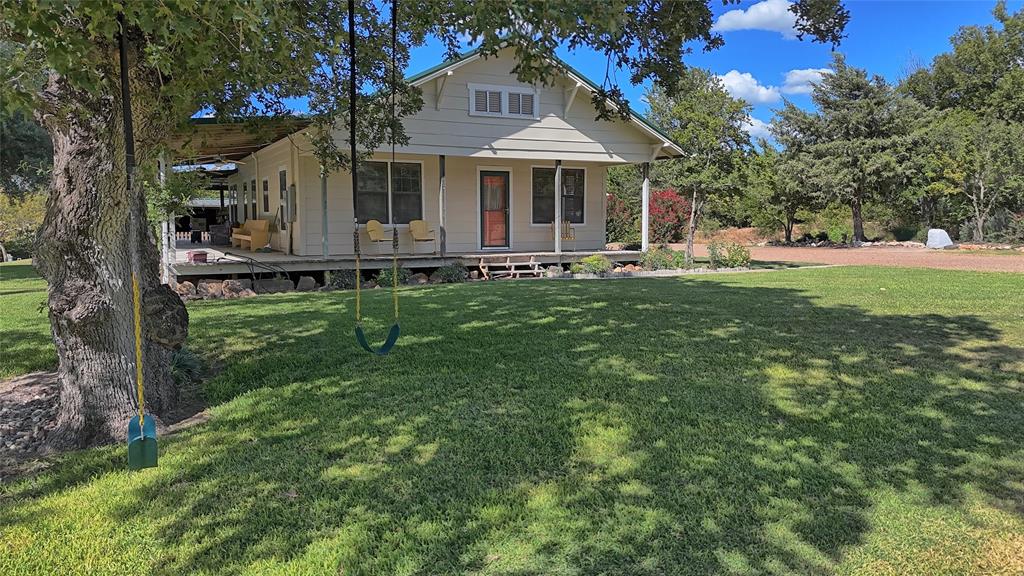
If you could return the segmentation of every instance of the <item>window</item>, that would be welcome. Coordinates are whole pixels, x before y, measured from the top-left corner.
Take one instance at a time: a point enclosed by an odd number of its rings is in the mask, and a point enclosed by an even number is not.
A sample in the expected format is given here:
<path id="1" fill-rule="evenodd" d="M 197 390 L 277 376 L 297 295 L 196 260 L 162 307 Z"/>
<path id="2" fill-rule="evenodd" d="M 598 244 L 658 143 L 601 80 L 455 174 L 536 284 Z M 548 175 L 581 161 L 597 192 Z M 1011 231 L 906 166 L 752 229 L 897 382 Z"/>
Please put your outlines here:
<path id="1" fill-rule="evenodd" d="M 257 206 L 257 187 L 256 180 L 252 178 L 250 187 L 251 193 L 250 197 L 251 205 L 251 213 L 253 218 L 255 219 L 258 217 Z"/>
<path id="2" fill-rule="evenodd" d="M 410 220 L 422 219 L 422 166 L 418 163 L 363 162 L 359 165 L 358 182 L 358 190 L 356 196 L 356 217 L 361 224 L 374 219 L 386 224 L 407 224 Z"/>
<path id="3" fill-rule="evenodd" d="M 469 115 L 537 118 L 538 114 L 537 108 L 538 92 L 528 87 L 497 86 L 469 84 L 470 102 Z"/>
<path id="4" fill-rule="evenodd" d="M 248 188 L 247 183 L 243 182 L 242 191 L 243 222 L 249 218 L 248 206 Z"/>
<path id="5" fill-rule="evenodd" d="M 522 115 L 532 117 L 534 116 L 534 93 L 514 93 L 510 92 L 508 95 L 508 111 L 510 115 Z"/>
<path id="6" fill-rule="evenodd" d="M 501 106 L 502 93 L 500 91 L 474 90 L 474 110 L 479 113 L 490 114 L 501 114 L 502 109 Z"/>
<path id="7" fill-rule="evenodd" d="M 270 213 L 269 194 L 269 179 L 263 179 L 262 183 L 262 187 L 263 209 L 264 213 Z"/>
<path id="8" fill-rule="evenodd" d="M 553 222 L 555 210 L 555 168 L 535 167 L 533 171 L 532 186 L 532 224 L 549 224 Z M 566 168 L 562 167 L 562 215 L 563 219 L 575 224 L 584 224 L 584 216 L 585 169 L 580 168 Z"/>
<path id="9" fill-rule="evenodd" d="M 282 211 L 282 218 L 280 223 L 280 227 L 282 230 L 286 230 L 288 221 L 290 217 L 288 203 L 286 200 L 287 190 L 287 170 L 279 170 L 279 205 L 287 208 Z"/>

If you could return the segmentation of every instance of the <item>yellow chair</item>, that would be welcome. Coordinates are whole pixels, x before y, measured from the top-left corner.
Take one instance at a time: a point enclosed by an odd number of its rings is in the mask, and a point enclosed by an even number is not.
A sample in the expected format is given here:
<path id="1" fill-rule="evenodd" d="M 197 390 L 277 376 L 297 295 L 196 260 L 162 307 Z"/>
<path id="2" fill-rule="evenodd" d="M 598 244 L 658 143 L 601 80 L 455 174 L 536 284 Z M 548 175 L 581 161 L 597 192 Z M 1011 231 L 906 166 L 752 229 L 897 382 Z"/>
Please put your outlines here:
<path id="1" fill-rule="evenodd" d="M 434 234 L 434 230 L 428 228 L 427 222 L 423 220 L 411 220 L 409 223 L 409 232 L 413 242 L 413 255 L 416 251 L 415 246 L 420 242 L 431 242 L 433 245 L 433 255 L 437 252 L 436 240 Z"/>
<path id="2" fill-rule="evenodd" d="M 265 246 L 269 243 L 269 221 L 262 219 L 248 219 L 241 227 L 232 229 L 232 234 L 230 240 L 232 246 L 236 246 L 243 249 L 247 248 L 253 252 Z"/>
<path id="3" fill-rule="evenodd" d="M 561 240 L 566 241 L 572 241 L 572 246 L 571 251 L 575 251 L 575 230 L 569 220 L 563 220 L 561 228 Z M 552 238 L 554 239 L 556 232 L 556 225 L 553 221 L 552 226 Z"/>
<path id="4" fill-rule="evenodd" d="M 385 229 L 382 223 L 377 220 L 369 220 L 366 224 L 366 231 L 370 241 L 377 246 L 377 252 L 381 254 L 381 246 L 386 243 L 389 247 L 392 239 L 390 235 L 385 233 Z"/>

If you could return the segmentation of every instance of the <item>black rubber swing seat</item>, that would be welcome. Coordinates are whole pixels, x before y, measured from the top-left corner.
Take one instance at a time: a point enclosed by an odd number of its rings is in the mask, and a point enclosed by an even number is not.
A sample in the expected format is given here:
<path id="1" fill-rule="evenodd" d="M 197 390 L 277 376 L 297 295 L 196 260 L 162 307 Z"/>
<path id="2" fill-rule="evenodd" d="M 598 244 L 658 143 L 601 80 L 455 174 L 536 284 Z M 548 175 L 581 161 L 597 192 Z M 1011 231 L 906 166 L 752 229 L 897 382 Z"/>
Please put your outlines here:
<path id="1" fill-rule="evenodd" d="M 396 343 L 400 335 L 400 324 L 393 324 L 383 345 L 378 349 L 374 349 L 369 343 L 361 326 L 356 325 L 355 332 L 356 338 L 360 346 L 368 352 L 383 356 L 389 353 Z"/>

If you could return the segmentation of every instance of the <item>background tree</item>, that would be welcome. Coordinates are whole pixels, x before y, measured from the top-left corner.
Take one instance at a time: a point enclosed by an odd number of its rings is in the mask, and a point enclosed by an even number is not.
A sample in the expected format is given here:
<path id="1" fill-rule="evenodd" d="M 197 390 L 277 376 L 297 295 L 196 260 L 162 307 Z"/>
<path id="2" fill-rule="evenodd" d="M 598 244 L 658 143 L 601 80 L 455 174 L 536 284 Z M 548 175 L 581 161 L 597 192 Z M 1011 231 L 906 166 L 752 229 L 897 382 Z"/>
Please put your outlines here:
<path id="1" fill-rule="evenodd" d="M 660 178 L 675 188 L 686 191 L 690 198 L 690 212 L 687 235 L 687 261 L 692 263 L 694 238 L 704 208 L 709 199 L 735 193 L 739 190 L 740 180 L 739 175 L 744 149 L 750 146 L 749 137 L 743 126 L 749 122 L 750 106 L 730 96 L 718 78 L 707 70 L 692 67 L 680 76 L 673 94 L 655 85 L 646 95 L 650 108 L 650 117 L 670 135 L 688 154 L 683 158 L 659 164 Z"/>
<path id="2" fill-rule="evenodd" d="M 285 114 L 295 97 L 308 103 L 310 126 L 307 134 L 324 171 L 351 165 L 335 132 L 347 133 L 347 2 L 340 0 L 164 2 L 0 0 L 0 40 L 14 48 L 3 60 L 3 105 L 29 108 L 50 134 L 54 144 L 54 168 L 48 207 L 37 250 L 36 265 L 49 284 L 49 314 L 59 359 L 60 407 L 53 446 L 82 446 L 121 438 L 134 401 L 130 394 L 132 346 L 127 245 L 141 245 L 147 394 L 150 410 L 159 417 L 173 410 L 182 400 L 167 371 L 171 354 L 187 337 L 187 314 L 176 294 L 159 283 L 155 242 L 146 229 L 132 237 L 125 222 L 145 219 L 145 207 L 126 191 L 117 40 L 120 33 L 128 40 L 137 158 L 140 164 L 152 162 L 169 137 L 185 128 L 189 118 L 202 109 L 235 118 Z M 507 39 L 521 60 L 514 71 L 523 82 L 545 83 L 559 67 L 545 56 L 564 42 L 570 49 L 586 45 L 608 55 L 609 63 L 627 69 L 633 82 L 652 80 L 671 92 L 691 42 L 710 50 L 722 44 L 721 36 L 711 32 L 712 14 L 707 2 L 663 3 L 617 1 L 614 6 L 592 2 L 471 2 L 467 0 L 403 0 L 397 53 L 390 51 L 390 16 L 378 3 L 357 1 L 358 73 L 362 91 L 356 137 L 362 149 L 372 150 L 388 138 L 405 143 L 400 120 L 392 122 L 388 113 L 390 61 L 403 71 L 408 61 L 408 47 L 422 44 L 428 34 L 436 35 L 453 54 L 462 34 L 481 40 L 483 54 L 495 54 Z M 837 41 L 848 17 L 837 0 L 804 0 L 793 7 L 802 30 L 823 41 Z M 607 77 L 595 96 L 603 115 L 625 114 L 629 105 Z M 418 90 L 404 84 L 397 87 L 399 117 L 411 113 L 423 103 Z"/>
<path id="3" fill-rule="evenodd" d="M 53 150 L 49 135 L 43 128 L 22 111 L 18 110 L 5 112 L 0 109 L 0 188 L 2 193 L 19 200 L 29 193 L 37 192 L 48 184 L 52 164 Z"/>
<path id="4" fill-rule="evenodd" d="M 815 112 L 804 111 L 787 101 L 774 120 L 777 135 L 787 147 L 795 146 L 800 151 L 795 158 L 797 166 L 812 166 L 806 173 L 807 178 L 825 199 L 838 201 L 850 207 L 854 241 L 865 241 L 863 209 L 866 202 L 884 198 L 902 182 L 908 135 L 912 132 L 914 115 L 920 113 L 920 104 L 900 95 L 879 75 L 869 79 L 865 70 L 848 66 L 841 54 L 835 53 L 829 74 L 814 86 L 811 95 L 816 108 Z"/>
<path id="5" fill-rule="evenodd" d="M 744 193 L 740 201 L 742 209 L 750 218 L 753 225 L 761 229 L 782 230 L 786 243 L 792 242 L 798 213 L 802 210 L 816 207 L 819 198 L 812 186 L 808 175 L 812 162 L 807 154 L 794 145 L 782 152 L 769 142 L 763 139 L 758 142 L 759 150 L 751 153 L 746 166 Z"/>

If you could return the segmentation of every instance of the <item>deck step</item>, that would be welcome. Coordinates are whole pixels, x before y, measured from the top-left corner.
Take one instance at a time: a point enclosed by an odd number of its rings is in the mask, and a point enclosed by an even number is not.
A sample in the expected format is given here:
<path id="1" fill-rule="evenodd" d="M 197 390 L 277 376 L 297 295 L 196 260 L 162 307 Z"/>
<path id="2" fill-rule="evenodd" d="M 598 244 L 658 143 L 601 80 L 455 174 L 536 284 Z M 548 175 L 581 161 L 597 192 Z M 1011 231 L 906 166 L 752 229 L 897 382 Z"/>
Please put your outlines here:
<path id="1" fill-rule="evenodd" d="M 479 263 L 484 279 L 539 277 L 544 273 L 541 263 L 537 261 L 535 256 L 530 256 L 528 260 L 523 257 L 514 258 L 510 256 L 496 256 L 492 257 L 481 257 Z"/>

